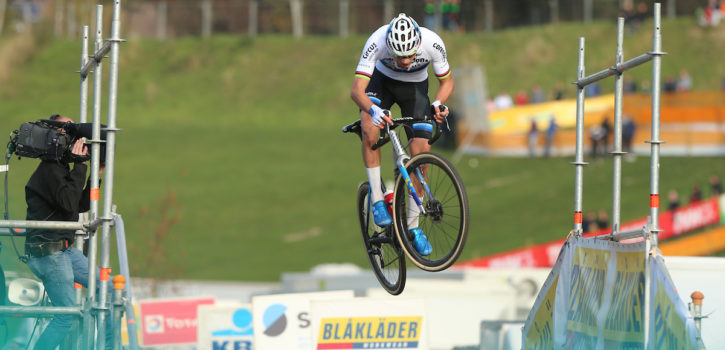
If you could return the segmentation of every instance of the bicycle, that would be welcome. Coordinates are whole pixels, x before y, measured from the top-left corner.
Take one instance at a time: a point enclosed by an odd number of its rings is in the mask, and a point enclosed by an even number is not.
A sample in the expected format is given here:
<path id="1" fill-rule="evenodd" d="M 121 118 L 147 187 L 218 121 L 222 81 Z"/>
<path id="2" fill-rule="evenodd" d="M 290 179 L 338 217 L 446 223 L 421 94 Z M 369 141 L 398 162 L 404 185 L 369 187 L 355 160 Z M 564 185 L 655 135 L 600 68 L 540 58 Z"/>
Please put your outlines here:
<path id="1" fill-rule="evenodd" d="M 412 125 L 421 121 L 408 117 L 393 119 L 394 125 L 386 124 L 385 129 L 381 131 L 378 141 L 371 147 L 374 151 L 389 142 L 392 142 L 395 159 L 395 182 L 391 207 L 393 223 L 385 227 L 380 227 L 375 224 L 371 212 L 371 191 L 369 182 L 364 182 L 358 187 L 357 198 L 357 211 L 366 251 L 376 277 L 383 288 L 392 295 L 398 295 L 404 290 L 406 278 L 406 268 L 405 255 L 419 268 L 432 272 L 441 271 L 451 266 L 460 255 L 465 243 L 468 231 L 469 211 L 467 195 L 461 179 L 452 164 L 443 157 L 435 153 L 425 152 L 409 157 L 394 129 L 401 125 L 412 130 Z M 434 250 L 426 257 L 417 252 L 413 244 L 413 236 L 408 229 L 408 195 L 413 196 L 420 212 L 418 219 L 419 228 L 423 229 Z M 343 133 L 355 133 L 362 139 L 360 119 L 342 128 Z M 428 144 L 434 143 L 441 134 L 441 124 L 436 124 L 435 132 Z M 419 198 L 418 193 L 423 193 L 423 200 Z M 381 180 L 383 193 L 385 185 Z"/>

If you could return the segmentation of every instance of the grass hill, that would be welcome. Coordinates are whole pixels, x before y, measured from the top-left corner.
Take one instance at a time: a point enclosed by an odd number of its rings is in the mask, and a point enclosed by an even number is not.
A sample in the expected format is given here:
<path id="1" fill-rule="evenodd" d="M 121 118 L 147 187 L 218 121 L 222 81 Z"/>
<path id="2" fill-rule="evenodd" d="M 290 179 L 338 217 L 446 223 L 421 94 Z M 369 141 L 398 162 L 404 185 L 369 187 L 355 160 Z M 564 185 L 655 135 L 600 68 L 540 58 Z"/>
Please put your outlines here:
<path id="1" fill-rule="evenodd" d="M 320 263 L 350 262 L 368 268 L 355 216 L 355 188 L 365 177 L 357 138 L 340 133 L 340 127 L 356 118 L 356 109 L 348 96 L 354 68 L 366 37 L 309 37 L 297 40 L 286 36 L 263 36 L 253 39 L 235 36 L 217 36 L 206 41 L 190 37 L 171 41 L 131 40 L 121 46 L 117 150 L 114 202 L 125 221 L 133 275 L 153 277 L 232 280 L 277 280 L 283 271 L 304 271 Z M 498 159 L 466 157 L 457 165 L 467 187 L 471 206 L 471 232 L 462 260 L 563 237 L 572 227 L 574 167 L 568 164 L 572 159 Z M 572 24 L 516 29 L 487 34 L 445 35 L 452 67 L 475 64 L 485 65 L 490 90 L 514 92 L 537 83 L 550 90 L 557 81 L 568 82 L 575 80 L 578 36 L 587 37 L 587 66 L 590 74 L 613 64 L 616 25 L 602 22 L 590 25 Z M 24 122 L 57 113 L 77 117 L 79 108 L 77 71 L 80 60 L 80 41 L 40 40 L 34 50 L 7 36 L 0 44 L 0 131 L 7 134 Z M 690 70 L 696 89 L 717 89 L 725 67 L 724 28 L 703 30 L 688 19 L 663 21 L 664 45 L 663 76 L 675 75 L 683 68 Z M 661 162 L 661 194 L 673 188 L 686 195 L 694 182 L 705 184 L 709 174 L 725 174 L 725 161 L 708 158 L 664 158 Z M 633 163 L 624 163 L 622 221 L 648 215 L 650 159 L 640 157 Z M 595 161 L 585 169 L 584 211 L 611 210 L 611 161 Z M 24 219 L 25 209 L 23 187 L 38 161 L 30 159 L 12 160 L 9 187 L 11 219 Z M 625 38 L 625 60 L 651 49 L 651 24 Z M 9 239 L 4 238 L 1 260 L 9 270 L 15 260 Z M 652 70 L 647 66 L 632 72 L 637 81 L 647 79 Z M 392 174 L 390 164 L 384 164 L 384 174 Z M 102 119 L 107 119 L 105 98 Z M 612 91 L 604 81 L 603 91 Z"/>

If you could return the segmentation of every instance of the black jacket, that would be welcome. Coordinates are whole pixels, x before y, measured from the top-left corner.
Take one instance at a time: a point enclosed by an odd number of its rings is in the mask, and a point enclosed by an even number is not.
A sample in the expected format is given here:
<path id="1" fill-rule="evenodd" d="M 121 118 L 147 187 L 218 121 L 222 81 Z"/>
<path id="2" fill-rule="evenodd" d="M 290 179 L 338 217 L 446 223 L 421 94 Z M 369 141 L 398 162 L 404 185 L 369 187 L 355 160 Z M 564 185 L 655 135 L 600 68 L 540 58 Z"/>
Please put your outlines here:
<path id="1" fill-rule="evenodd" d="M 75 163 L 72 170 L 69 165 L 55 161 L 42 161 L 26 185 L 27 220 L 44 221 L 78 221 L 79 213 L 88 211 L 90 207 L 90 186 L 86 181 L 87 166 L 82 163 Z M 75 230 L 66 230 L 28 229 L 27 233 L 26 242 L 33 243 L 65 240 L 72 244 L 74 238 Z"/>

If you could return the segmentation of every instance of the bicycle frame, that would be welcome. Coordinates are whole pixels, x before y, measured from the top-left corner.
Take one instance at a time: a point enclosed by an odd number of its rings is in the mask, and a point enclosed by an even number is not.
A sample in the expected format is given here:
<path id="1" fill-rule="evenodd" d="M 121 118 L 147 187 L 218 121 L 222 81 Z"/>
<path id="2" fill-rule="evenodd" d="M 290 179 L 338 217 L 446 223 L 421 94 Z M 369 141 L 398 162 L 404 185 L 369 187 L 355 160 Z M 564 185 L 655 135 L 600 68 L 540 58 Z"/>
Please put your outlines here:
<path id="1" fill-rule="evenodd" d="M 410 175 L 406 169 L 405 164 L 410 158 L 405 151 L 395 130 L 390 129 L 389 124 L 386 124 L 386 131 L 390 138 L 396 158 L 395 163 L 408 188 L 420 210 L 421 214 L 425 216 L 426 212 L 414 186 L 413 186 Z M 419 169 L 416 169 L 416 176 L 430 198 L 433 199 L 432 194 L 422 174 Z"/>

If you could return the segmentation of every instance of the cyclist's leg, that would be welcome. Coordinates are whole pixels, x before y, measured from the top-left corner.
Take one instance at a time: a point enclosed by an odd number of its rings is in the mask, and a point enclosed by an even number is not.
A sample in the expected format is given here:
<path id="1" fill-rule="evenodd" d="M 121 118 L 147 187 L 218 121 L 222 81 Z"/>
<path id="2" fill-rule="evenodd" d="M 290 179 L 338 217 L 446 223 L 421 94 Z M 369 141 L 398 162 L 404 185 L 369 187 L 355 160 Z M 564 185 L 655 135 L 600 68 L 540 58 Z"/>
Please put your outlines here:
<path id="1" fill-rule="evenodd" d="M 428 80 L 415 83 L 407 83 L 398 87 L 395 95 L 402 112 L 404 116 L 410 116 L 417 119 L 424 120 L 429 113 L 430 109 L 430 101 L 428 95 Z M 406 133 L 408 138 L 411 156 L 430 151 L 430 146 L 428 142 L 435 127 L 431 122 L 426 129 L 426 124 L 422 123 L 419 125 L 415 125 L 413 130 L 406 129 Z M 410 229 L 418 227 L 418 217 L 420 211 L 416 203 L 415 199 L 409 196 L 408 201 L 408 226 Z M 411 173 L 411 179 L 418 196 L 422 199 L 424 194 L 422 186 L 415 175 Z M 420 169 L 423 173 L 423 177 L 427 179 L 425 169 Z"/>
<path id="2" fill-rule="evenodd" d="M 360 111 L 361 118 L 362 140 L 362 155 L 370 185 L 374 216 L 376 224 L 380 226 L 384 226 L 388 225 L 392 222 L 392 218 L 387 211 L 383 201 L 383 197 L 381 179 L 381 159 L 380 150 L 372 150 L 372 146 L 377 142 L 380 130 L 372 122 L 371 117 L 367 111 Z M 383 80 L 383 76 L 379 71 L 375 70 L 367 87 L 366 92 L 372 99 L 376 99 L 379 106 L 384 109 L 389 109 L 392 104 L 392 100 L 384 87 Z"/>

